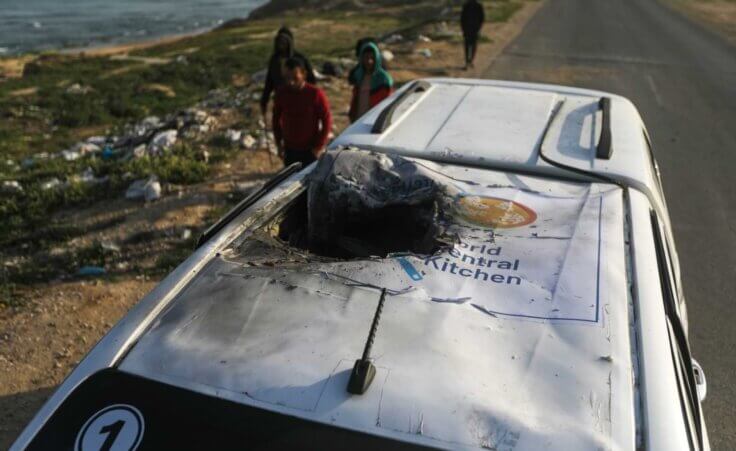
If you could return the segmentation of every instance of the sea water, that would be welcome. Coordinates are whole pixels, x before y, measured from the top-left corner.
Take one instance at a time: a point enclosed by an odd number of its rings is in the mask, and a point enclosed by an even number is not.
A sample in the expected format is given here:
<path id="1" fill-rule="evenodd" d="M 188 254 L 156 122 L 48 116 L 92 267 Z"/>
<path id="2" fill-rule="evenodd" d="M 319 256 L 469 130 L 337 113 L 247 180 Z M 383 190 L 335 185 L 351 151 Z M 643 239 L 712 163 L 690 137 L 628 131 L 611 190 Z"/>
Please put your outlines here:
<path id="1" fill-rule="evenodd" d="M 32 51 L 52 50 L 142 41 L 162 36 L 189 33 L 214 27 L 232 18 L 245 17 L 256 7 L 264 4 L 268 0 L 0 0 L 0 56 L 17 54 Z"/>

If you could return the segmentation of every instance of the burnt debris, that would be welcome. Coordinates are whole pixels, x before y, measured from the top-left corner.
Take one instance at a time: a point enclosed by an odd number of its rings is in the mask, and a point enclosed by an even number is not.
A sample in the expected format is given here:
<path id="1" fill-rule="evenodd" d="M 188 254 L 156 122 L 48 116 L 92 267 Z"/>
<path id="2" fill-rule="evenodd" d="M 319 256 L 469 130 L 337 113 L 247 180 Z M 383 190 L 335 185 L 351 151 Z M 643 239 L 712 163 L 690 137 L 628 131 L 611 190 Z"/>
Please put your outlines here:
<path id="1" fill-rule="evenodd" d="M 310 250 L 321 255 L 341 258 L 382 257 L 397 253 L 432 254 L 448 244 L 440 238 L 443 232 L 440 217 L 441 188 L 436 181 L 419 171 L 416 164 L 401 157 L 356 150 L 340 150 L 326 153 L 309 177 L 307 199 L 307 240 Z"/>

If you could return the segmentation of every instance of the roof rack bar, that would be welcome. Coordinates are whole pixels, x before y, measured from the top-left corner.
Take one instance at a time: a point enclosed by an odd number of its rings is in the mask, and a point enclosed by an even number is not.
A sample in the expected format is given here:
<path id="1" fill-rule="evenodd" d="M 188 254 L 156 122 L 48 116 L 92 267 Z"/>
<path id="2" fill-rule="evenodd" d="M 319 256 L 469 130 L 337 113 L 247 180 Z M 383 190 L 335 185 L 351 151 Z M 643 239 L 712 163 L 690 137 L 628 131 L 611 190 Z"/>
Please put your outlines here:
<path id="1" fill-rule="evenodd" d="M 409 88 L 404 91 L 390 104 L 384 109 L 383 109 L 374 123 L 370 133 L 374 134 L 382 134 L 391 124 L 394 112 L 398 107 L 408 96 L 417 92 L 427 91 L 431 87 L 430 83 L 424 80 L 419 80 L 412 82 Z"/>
<path id="2" fill-rule="evenodd" d="M 195 249 L 200 247 L 221 230 L 230 222 L 246 209 L 251 206 L 280 183 L 294 173 L 300 170 L 303 166 L 299 161 L 284 168 L 280 171 L 272 178 L 265 183 L 262 187 L 248 196 L 240 202 L 218 221 L 207 229 L 200 237 L 197 242 Z"/>
<path id="3" fill-rule="evenodd" d="M 601 159 L 610 159 L 613 151 L 612 144 L 612 139 L 610 125 L 610 121 L 611 99 L 608 97 L 601 97 L 598 103 L 598 106 L 602 113 L 602 127 L 599 141 L 596 150 L 596 158 Z"/>

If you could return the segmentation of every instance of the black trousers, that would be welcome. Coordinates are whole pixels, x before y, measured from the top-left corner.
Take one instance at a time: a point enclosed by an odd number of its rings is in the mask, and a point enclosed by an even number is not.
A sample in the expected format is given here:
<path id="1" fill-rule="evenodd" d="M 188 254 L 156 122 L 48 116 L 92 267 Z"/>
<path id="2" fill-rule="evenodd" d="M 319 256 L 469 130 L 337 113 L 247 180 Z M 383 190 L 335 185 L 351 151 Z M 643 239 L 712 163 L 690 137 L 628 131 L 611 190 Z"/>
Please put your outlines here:
<path id="1" fill-rule="evenodd" d="M 478 37 L 478 32 L 474 33 L 464 33 L 464 38 L 465 60 L 466 64 L 469 64 L 473 62 L 476 54 Z"/>
<path id="2" fill-rule="evenodd" d="M 296 162 L 301 162 L 303 168 L 315 161 L 316 159 L 313 154 L 311 150 L 302 150 L 286 149 L 284 157 L 284 165 L 288 166 Z"/>

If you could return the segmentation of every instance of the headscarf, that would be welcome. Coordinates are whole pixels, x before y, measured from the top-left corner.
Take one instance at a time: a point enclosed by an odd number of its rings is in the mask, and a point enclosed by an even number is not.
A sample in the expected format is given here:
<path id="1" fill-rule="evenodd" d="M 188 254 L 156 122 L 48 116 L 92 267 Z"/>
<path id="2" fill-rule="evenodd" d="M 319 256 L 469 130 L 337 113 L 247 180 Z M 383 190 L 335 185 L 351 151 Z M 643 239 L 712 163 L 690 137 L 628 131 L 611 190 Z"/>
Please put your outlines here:
<path id="1" fill-rule="evenodd" d="M 377 45 L 371 42 L 367 42 L 362 46 L 360 54 L 361 58 L 359 64 L 354 73 L 356 85 L 362 83 L 365 73 L 362 61 L 362 56 L 365 51 L 369 50 L 373 52 L 375 59 L 375 67 L 371 77 L 371 91 L 373 92 L 382 87 L 386 87 L 391 88 L 393 85 L 393 80 L 390 74 L 383 68 L 381 54 Z"/>

